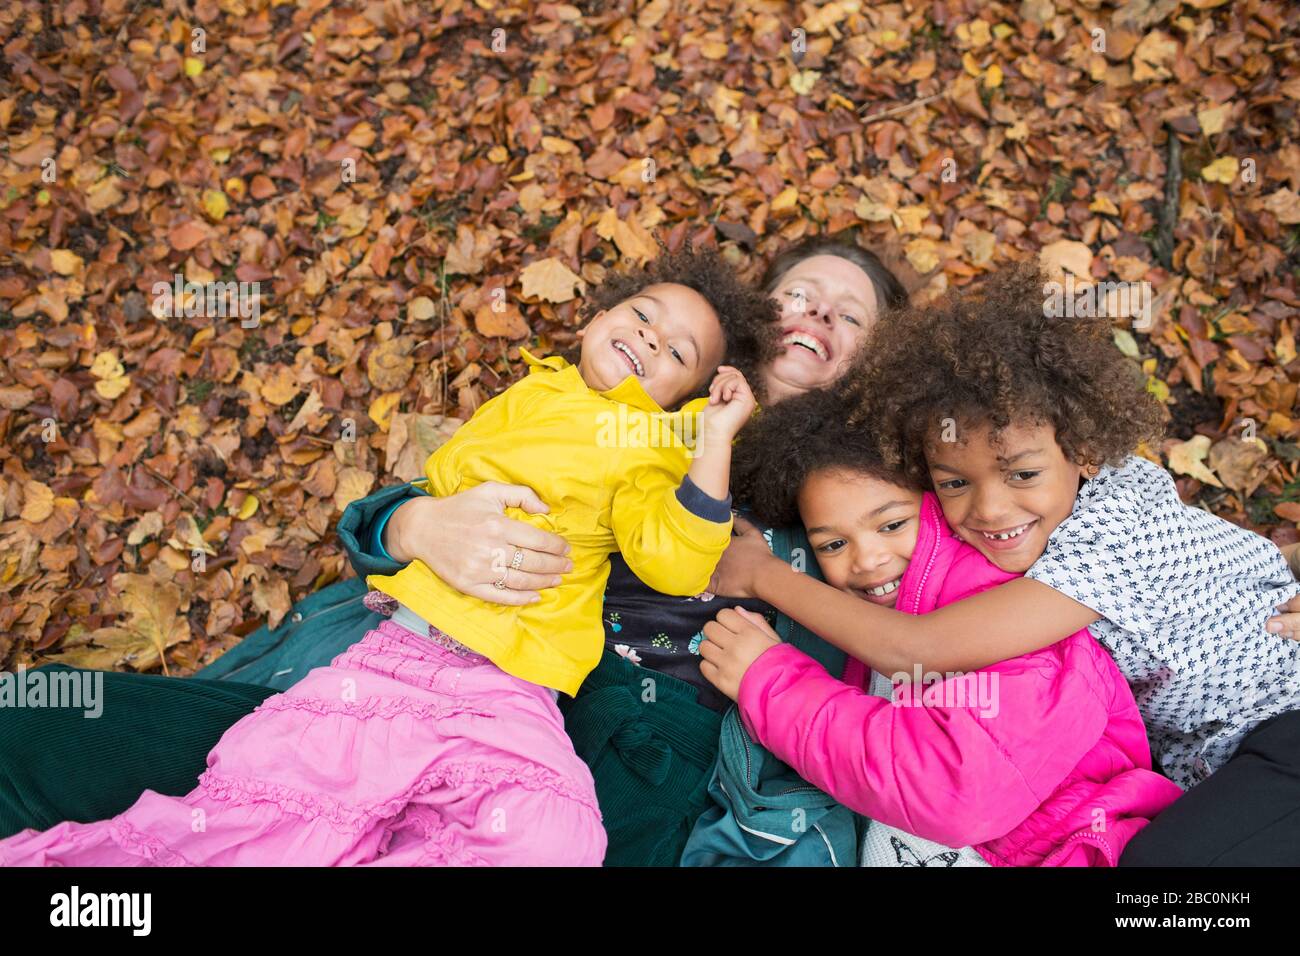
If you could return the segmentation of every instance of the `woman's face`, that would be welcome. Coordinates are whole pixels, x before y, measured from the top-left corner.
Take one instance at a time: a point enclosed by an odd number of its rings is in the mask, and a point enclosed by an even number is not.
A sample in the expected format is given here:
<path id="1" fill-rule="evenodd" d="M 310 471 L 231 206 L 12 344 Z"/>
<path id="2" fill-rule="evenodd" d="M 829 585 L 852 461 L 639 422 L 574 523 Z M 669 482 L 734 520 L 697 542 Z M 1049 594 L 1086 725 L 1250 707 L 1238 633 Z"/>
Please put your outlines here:
<path id="1" fill-rule="evenodd" d="M 827 387 L 844 373 L 877 317 L 878 304 L 873 282 L 861 268 L 848 260 L 834 255 L 817 255 L 798 262 L 782 276 L 772 293 L 780 307 L 781 344 L 784 350 L 762 370 L 769 402 L 775 402 L 811 390 Z"/>

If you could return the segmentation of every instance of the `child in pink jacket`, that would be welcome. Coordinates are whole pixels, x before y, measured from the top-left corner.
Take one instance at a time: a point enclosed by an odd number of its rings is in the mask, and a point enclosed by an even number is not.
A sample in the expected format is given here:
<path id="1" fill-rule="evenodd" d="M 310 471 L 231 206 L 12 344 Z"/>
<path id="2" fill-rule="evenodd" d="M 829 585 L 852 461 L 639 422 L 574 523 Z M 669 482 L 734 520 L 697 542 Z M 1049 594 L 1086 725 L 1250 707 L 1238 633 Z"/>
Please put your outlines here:
<path id="1" fill-rule="evenodd" d="M 1181 794 L 1178 786 L 1153 771 L 1146 733 L 1132 694 L 1114 662 L 1085 629 L 1043 649 L 964 675 L 893 675 L 890 699 L 868 693 L 872 672 L 851 657 L 841 680 L 777 637 L 758 615 L 727 610 L 705 629 L 703 675 L 736 701 L 750 733 L 809 781 L 871 820 L 863 855 L 886 865 L 944 865 L 981 860 L 994 865 L 1115 865 L 1128 840 Z M 922 493 L 885 468 L 869 436 L 842 424 L 847 412 L 828 397 L 825 408 L 803 410 L 813 433 L 788 446 L 785 489 L 769 485 L 756 504 L 761 518 L 780 523 L 799 515 L 827 585 L 873 604 L 921 615 L 1017 576 L 1001 570 L 949 529 L 933 493 Z"/>

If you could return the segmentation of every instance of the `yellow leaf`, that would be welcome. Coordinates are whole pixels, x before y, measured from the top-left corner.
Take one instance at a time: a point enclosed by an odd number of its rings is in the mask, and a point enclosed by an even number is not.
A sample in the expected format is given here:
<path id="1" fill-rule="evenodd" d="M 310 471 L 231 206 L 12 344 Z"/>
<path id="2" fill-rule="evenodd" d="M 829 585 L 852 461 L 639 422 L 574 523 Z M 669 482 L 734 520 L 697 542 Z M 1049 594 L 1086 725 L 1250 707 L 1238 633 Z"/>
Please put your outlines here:
<path id="1" fill-rule="evenodd" d="M 258 511 L 260 503 L 259 499 L 253 494 L 249 493 L 244 498 L 235 516 L 237 520 L 248 520 Z"/>
<path id="2" fill-rule="evenodd" d="M 1000 87 L 1003 81 L 1003 72 L 1000 66 L 995 63 L 989 67 L 984 77 L 984 86 L 988 89 L 994 89 Z"/>
<path id="3" fill-rule="evenodd" d="M 197 352 L 200 346 L 207 342 L 215 337 L 215 330 L 213 326 L 209 325 L 202 328 L 193 336 L 189 345 L 188 350 L 192 352 Z"/>
<path id="4" fill-rule="evenodd" d="M 276 406 L 284 405 L 293 399 L 300 392 L 300 386 L 291 367 L 280 365 L 268 376 L 266 381 L 261 385 L 261 396 L 267 403 Z"/>
<path id="5" fill-rule="evenodd" d="M 1118 209 L 1110 199 L 1104 195 L 1098 194 L 1089 206 L 1089 210 L 1093 212 L 1097 212 L 1108 215 L 1118 215 Z"/>
<path id="6" fill-rule="evenodd" d="M 612 206 L 601 217 L 597 224 L 596 231 L 603 238 L 612 239 L 618 247 L 621 254 L 642 263 L 655 256 L 656 248 L 652 237 L 633 216 L 621 220 Z"/>
<path id="7" fill-rule="evenodd" d="M 1202 178 L 1207 181 L 1228 184 L 1236 178 L 1238 169 L 1238 160 L 1232 156 L 1226 156 L 1217 159 L 1213 162 L 1202 168 L 1201 173 Z"/>
<path id="8" fill-rule="evenodd" d="M 425 296 L 417 296 L 410 300 L 407 306 L 407 314 L 408 318 L 421 321 L 431 319 L 435 313 L 435 309 L 433 301 L 429 298 Z"/>
<path id="9" fill-rule="evenodd" d="M 336 488 L 334 495 L 334 502 L 339 511 L 343 511 L 350 503 L 366 496 L 370 491 L 375 479 L 374 475 L 368 471 L 352 466 L 346 466 L 339 470 Z"/>
<path id="10" fill-rule="evenodd" d="M 1283 366 L 1288 364 L 1296 358 L 1297 354 L 1296 346 L 1294 336 L 1291 332 L 1287 332 L 1278 339 L 1276 346 L 1276 354 L 1277 364 Z"/>
<path id="11" fill-rule="evenodd" d="M 799 195 L 798 190 L 792 186 L 786 188 L 776 197 L 772 200 L 771 207 L 771 212 L 780 212 L 794 207 L 798 201 Z"/>
<path id="12" fill-rule="evenodd" d="M 550 136 L 544 136 L 542 139 L 542 146 L 544 151 L 554 154 L 565 154 L 577 152 L 577 147 L 571 142 L 563 138 Z"/>
<path id="13" fill-rule="evenodd" d="M 893 223 L 902 233 L 915 235 L 921 232 L 924 220 L 929 217 L 930 211 L 928 207 L 923 205 L 916 205 L 898 208 L 893 214 Z"/>
<path id="14" fill-rule="evenodd" d="M 924 274 L 932 271 L 939 265 L 938 248 L 934 241 L 926 238 L 916 238 L 905 245 L 905 255 L 910 263 L 919 273 Z"/>
<path id="15" fill-rule="evenodd" d="M 187 77 L 193 78 L 199 76 L 204 70 L 204 64 L 202 60 L 194 57 L 186 57 L 184 60 L 184 71 Z"/>
<path id="16" fill-rule="evenodd" d="M 495 164 L 500 164 L 506 161 L 509 157 L 509 151 L 503 146 L 498 145 L 490 149 L 487 155 L 489 161 Z"/>
<path id="17" fill-rule="evenodd" d="M 1118 349 L 1126 356 L 1135 360 L 1140 359 L 1140 354 L 1139 347 L 1133 335 L 1126 329 L 1117 328 L 1113 330 L 1113 339 Z"/>
<path id="18" fill-rule="evenodd" d="M 102 379 L 120 377 L 124 372 L 124 368 L 113 351 L 104 351 L 97 355 L 90 369 L 91 374 L 97 378 Z"/>
<path id="19" fill-rule="evenodd" d="M 987 45 L 991 42 L 990 28 L 988 23 L 981 19 L 977 19 L 970 22 L 969 27 L 969 38 L 972 45 L 976 47 L 981 47 Z"/>
<path id="20" fill-rule="evenodd" d="M 996 237 L 993 233 L 986 230 L 976 230 L 963 237 L 962 244 L 970 259 L 971 264 L 978 266 L 984 266 L 990 262 L 996 249 Z"/>
<path id="21" fill-rule="evenodd" d="M 863 195 L 858 198 L 854 208 L 854 214 L 865 221 L 878 222 L 891 219 L 892 213 L 887 206 L 873 201 L 867 195 Z"/>
<path id="22" fill-rule="evenodd" d="M 817 81 L 821 75 L 819 71 L 813 70 L 805 70 L 793 74 L 790 79 L 790 87 L 799 95 L 809 95 L 815 86 Z"/>
<path id="23" fill-rule="evenodd" d="M 24 495 L 24 503 L 21 513 L 22 519 L 32 524 L 37 524 L 45 520 L 54 512 L 54 495 L 52 489 L 39 481 L 31 480 L 24 483 L 23 487 Z"/>
<path id="24" fill-rule="evenodd" d="M 521 271 L 522 293 L 525 298 L 539 297 L 554 303 L 561 303 L 575 298 L 575 287 L 585 290 L 585 282 L 554 256 L 531 263 Z"/>
<path id="25" fill-rule="evenodd" d="M 1197 111 L 1197 119 L 1203 133 L 1208 136 L 1218 134 L 1223 130 L 1232 107 L 1228 102 L 1217 106 Z"/>
<path id="26" fill-rule="evenodd" d="M 131 383 L 129 377 L 124 376 L 113 378 L 105 379 L 95 383 L 95 390 L 98 395 L 109 400 L 114 400 L 126 391 Z"/>
<path id="27" fill-rule="evenodd" d="M 202 205 L 205 212 L 213 221 L 221 221 L 228 212 L 228 200 L 225 194 L 220 190 L 209 189 L 202 192 Z"/>
<path id="28" fill-rule="evenodd" d="M 977 61 L 972 53 L 967 52 L 962 55 L 962 64 L 965 71 L 972 77 L 979 77 L 981 72 L 980 68 Z"/>
<path id="29" fill-rule="evenodd" d="M 728 50 L 728 45 L 720 41 L 710 41 L 703 43 L 700 47 L 701 54 L 705 59 L 712 60 L 721 60 L 726 57 Z"/>
<path id="30" fill-rule="evenodd" d="M 1223 487 L 1217 477 L 1205 466 L 1204 461 L 1211 447 L 1211 439 L 1204 435 L 1196 435 L 1191 439 L 1174 446 L 1169 450 L 1168 467 L 1175 472 L 1195 478 L 1203 483 L 1218 487 Z"/>
<path id="31" fill-rule="evenodd" d="M 1146 390 L 1153 395 L 1163 404 L 1167 403 L 1170 397 L 1170 390 L 1167 384 L 1163 380 L 1153 377 L 1147 381 Z"/>
<path id="32" fill-rule="evenodd" d="M 51 250 L 51 265 L 55 272 L 65 276 L 70 276 L 79 273 L 84 267 L 84 262 L 82 258 L 69 250 L 61 249 Z"/>
<path id="33" fill-rule="evenodd" d="M 392 414 L 400 401 L 402 393 L 397 391 L 382 394 L 371 402 L 368 411 L 368 415 L 384 433 L 388 431 Z"/>

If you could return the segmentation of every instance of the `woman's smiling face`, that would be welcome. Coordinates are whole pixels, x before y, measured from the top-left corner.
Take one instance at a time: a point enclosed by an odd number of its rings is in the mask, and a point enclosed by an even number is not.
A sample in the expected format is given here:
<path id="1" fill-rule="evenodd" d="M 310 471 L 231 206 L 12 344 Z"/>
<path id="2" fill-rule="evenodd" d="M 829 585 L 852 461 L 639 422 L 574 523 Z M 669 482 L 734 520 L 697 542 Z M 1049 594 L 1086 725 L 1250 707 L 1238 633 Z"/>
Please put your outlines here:
<path id="1" fill-rule="evenodd" d="M 877 315 L 878 305 L 874 284 L 866 272 L 849 260 L 833 255 L 816 255 L 798 262 L 783 274 L 772 294 L 779 304 L 782 352 L 763 369 L 767 398 L 771 402 L 830 385 L 846 371 L 849 363 L 862 344 Z"/>

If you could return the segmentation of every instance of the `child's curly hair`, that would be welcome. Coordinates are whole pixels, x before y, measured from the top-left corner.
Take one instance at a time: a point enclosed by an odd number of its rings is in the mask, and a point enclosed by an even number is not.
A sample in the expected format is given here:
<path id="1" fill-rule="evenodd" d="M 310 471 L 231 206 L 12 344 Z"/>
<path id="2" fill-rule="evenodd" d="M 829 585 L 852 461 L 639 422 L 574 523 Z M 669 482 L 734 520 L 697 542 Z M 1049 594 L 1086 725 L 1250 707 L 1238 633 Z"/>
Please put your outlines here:
<path id="1" fill-rule="evenodd" d="M 839 385 L 794 396 L 762 410 L 743 429 L 733 450 L 732 485 L 737 501 L 753 510 L 756 517 L 765 524 L 778 527 L 797 524 L 800 519 L 797 502 L 801 485 L 816 471 L 835 470 L 863 474 L 906 487 L 920 488 L 902 473 L 887 466 L 873 429 L 850 421 L 857 390 L 843 382 Z"/>
<path id="2" fill-rule="evenodd" d="M 1146 390 L 1139 374 L 1114 346 L 1110 318 L 1050 317 L 1045 307 L 1045 278 L 1035 262 L 1006 268 L 986 279 L 978 293 L 952 294 L 937 304 L 887 314 L 874 327 L 852 376 L 860 389 L 858 416 L 876 425 L 886 463 L 901 469 L 915 482 L 930 487 L 925 450 L 948 418 L 961 431 L 989 425 L 993 438 L 1013 423 L 1051 424 L 1064 457 L 1079 465 L 1117 464 L 1143 440 L 1157 438 L 1163 431 L 1164 408 Z"/>
<path id="3" fill-rule="evenodd" d="M 717 315 L 724 335 L 724 363 L 738 368 L 745 376 L 757 398 L 762 401 L 763 382 L 758 370 L 778 353 L 778 308 L 765 292 L 741 280 L 735 270 L 714 249 L 696 249 L 689 242 L 673 253 L 662 247 L 659 256 L 642 267 L 624 272 L 612 272 L 588 294 L 579 313 L 586 322 L 601 310 L 611 308 L 654 284 L 675 283 L 692 289 L 706 299 Z M 706 395 L 712 376 L 710 372 L 700 388 L 689 397 Z"/>

